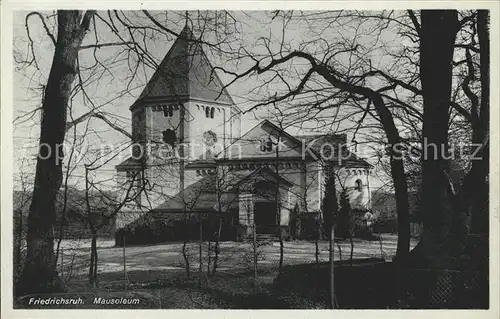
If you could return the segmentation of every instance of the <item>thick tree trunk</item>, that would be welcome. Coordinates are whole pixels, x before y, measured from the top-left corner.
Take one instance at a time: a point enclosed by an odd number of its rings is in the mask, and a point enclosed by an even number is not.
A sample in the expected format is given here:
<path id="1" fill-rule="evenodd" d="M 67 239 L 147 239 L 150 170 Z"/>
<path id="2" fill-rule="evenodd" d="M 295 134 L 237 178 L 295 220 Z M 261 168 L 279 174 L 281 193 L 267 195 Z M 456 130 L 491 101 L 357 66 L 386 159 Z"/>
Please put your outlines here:
<path id="1" fill-rule="evenodd" d="M 403 156 L 399 150 L 399 146 L 401 139 L 393 117 L 380 94 L 370 89 L 343 82 L 336 78 L 334 74 L 327 68 L 318 68 L 317 72 L 321 75 L 335 87 L 353 93 L 362 95 L 370 99 L 374 105 L 381 122 L 389 144 L 391 147 L 390 159 L 391 173 L 393 179 L 395 192 L 398 224 L 398 240 L 395 261 L 405 261 L 408 256 L 410 244 L 409 202 L 408 197 L 408 190 L 403 162 Z"/>
<path id="2" fill-rule="evenodd" d="M 409 216 L 410 210 L 409 205 L 408 188 L 404 169 L 403 154 L 399 152 L 401 140 L 399 133 L 395 125 L 392 115 L 385 105 L 381 97 L 375 94 L 372 99 L 380 118 L 390 146 L 391 146 L 390 155 L 390 163 L 391 175 L 393 179 L 396 202 L 397 217 L 398 235 L 397 248 L 395 257 L 395 261 L 406 262 L 410 248 L 410 225 Z"/>
<path id="3" fill-rule="evenodd" d="M 475 260 L 476 264 L 488 267 L 489 245 L 489 184 L 488 180 L 489 172 L 489 100 L 490 94 L 489 71 L 490 50 L 488 20 L 488 10 L 477 10 L 477 29 L 479 41 L 481 95 L 478 112 L 471 110 L 472 126 L 472 142 L 475 148 L 482 145 L 471 161 L 471 168 L 464 180 L 459 192 L 455 196 L 456 211 L 454 212 L 453 237 L 461 239 L 454 247 L 454 254 L 458 256 L 465 253 Z"/>
<path id="4" fill-rule="evenodd" d="M 489 103 L 490 93 L 490 50 L 489 27 L 489 18 L 487 10 L 478 10 L 477 23 L 477 27 L 480 50 L 480 71 L 481 93 L 480 111 L 477 125 L 475 126 L 473 143 L 480 143 L 484 145 L 484 149 L 476 156 L 481 159 L 472 161 L 471 176 L 477 176 L 473 187 L 475 196 L 472 207 L 471 226 L 471 232 L 475 234 L 481 234 L 488 239 L 489 227 L 489 216 L 488 199 L 489 185 L 487 178 L 489 171 L 489 115 L 490 107 Z"/>
<path id="5" fill-rule="evenodd" d="M 410 236 L 411 238 L 409 214 L 410 214 L 407 184 L 402 159 L 391 159 L 391 172 L 393 179 L 395 190 L 397 214 L 398 238 L 395 260 L 401 259 L 404 261 L 408 256 L 410 249 Z"/>
<path id="6" fill-rule="evenodd" d="M 71 90 L 77 71 L 77 59 L 78 51 L 86 31 L 89 26 L 92 12 L 87 12 L 82 22 L 82 13 L 78 11 L 58 11 L 58 25 L 57 40 L 52 64 L 45 91 L 45 97 L 42 108 L 42 116 L 39 155 L 37 161 L 33 195 L 28 220 L 27 247 L 27 259 L 16 293 L 20 295 L 32 293 L 59 291 L 63 288 L 55 266 L 53 225 L 55 221 L 55 205 L 56 195 L 62 182 L 62 145 L 64 141 L 66 129 L 67 108 Z"/>
<path id="7" fill-rule="evenodd" d="M 329 199 L 330 203 L 326 209 L 325 213 L 329 215 L 327 223 L 329 227 L 329 300 L 328 300 L 330 309 L 335 309 L 335 297 L 334 274 L 334 264 L 335 260 L 334 256 L 335 236 L 335 227 L 339 213 L 339 209 L 337 200 L 336 189 L 336 184 L 335 175 L 331 166 L 327 170 L 328 185 L 332 188 L 330 188 L 331 194 L 330 192 L 329 196 L 333 197 Z"/>
<path id="8" fill-rule="evenodd" d="M 422 196 L 423 230 L 419 244 L 415 251 L 421 254 L 427 267 L 444 267 L 449 261 L 450 237 L 452 214 L 451 200 L 453 196 L 450 186 L 449 173 L 448 141 L 448 129 L 452 79 L 452 64 L 455 40 L 458 27 L 457 11 L 453 10 L 422 10 L 421 17 L 420 44 L 420 73 L 422 86 L 424 106 L 423 121 L 423 140 Z"/>

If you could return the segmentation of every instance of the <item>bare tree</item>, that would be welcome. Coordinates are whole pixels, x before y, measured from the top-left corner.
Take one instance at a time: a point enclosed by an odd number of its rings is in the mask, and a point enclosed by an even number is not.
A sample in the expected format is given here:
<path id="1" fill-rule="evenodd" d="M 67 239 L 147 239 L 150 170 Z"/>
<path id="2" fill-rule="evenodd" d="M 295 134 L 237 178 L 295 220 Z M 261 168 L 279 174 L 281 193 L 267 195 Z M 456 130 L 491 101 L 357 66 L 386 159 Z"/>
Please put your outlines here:
<path id="1" fill-rule="evenodd" d="M 279 258 L 278 273 L 281 274 L 283 269 L 284 252 L 284 248 L 283 235 L 281 224 L 282 214 L 282 207 L 285 206 L 281 203 L 282 199 L 280 195 L 280 187 L 281 187 L 279 178 L 277 177 L 274 197 L 276 202 L 276 221 L 279 241 L 280 251 Z M 275 147 L 275 168 L 276 176 L 280 177 L 280 170 L 279 172 L 280 164 L 280 148 L 282 147 L 283 139 L 280 132 L 276 138 Z M 279 125 L 280 129 L 283 130 L 283 124 L 280 120 Z"/>
<path id="2" fill-rule="evenodd" d="M 331 166 L 327 171 L 327 187 L 325 188 L 329 193 L 325 194 L 325 198 L 323 204 L 323 215 L 325 219 L 325 224 L 327 225 L 329 232 L 329 238 L 328 236 L 329 244 L 329 278 L 330 276 L 329 285 L 329 307 L 334 310 L 335 306 L 335 299 L 334 276 L 334 257 L 335 225 L 339 214 L 338 209 L 338 205 L 336 193 L 336 186 L 335 182 L 336 178 Z"/>
<path id="3" fill-rule="evenodd" d="M 370 117 L 383 131 L 388 151 L 390 172 L 395 192 L 398 220 L 398 240 L 396 260 L 406 261 L 409 254 L 410 237 L 408 188 L 402 147 L 405 143 L 400 126 L 401 122 L 421 128 L 423 139 L 437 132 L 432 128 L 439 124 L 441 137 L 433 142 L 447 142 L 449 117 L 451 112 L 456 120 L 462 119 L 469 120 L 480 114 L 474 111 L 474 103 L 458 97 L 468 95 L 467 91 L 451 90 L 451 85 L 462 85 L 451 81 L 452 67 L 464 67 L 469 59 L 455 61 L 453 53 L 457 50 L 467 50 L 479 53 L 477 36 L 470 31 L 478 20 L 482 22 L 483 51 L 487 51 L 487 25 L 484 18 L 476 20 L 476 12 L 439 11 L 444 17 L 449 14 L 454 16 L 446 21 L 447 34 L 435 33 L 437 21 L 419 22 L 423 14 L 409 10 L 404 12 L 400 11 L 367 12 L 347 11 L 313 13 L 305 12 L 277 12 L 268 18 L 270 22 L 279 18 L 285 26 L 298 20 L 308 21 L 310 40 L 299 43 L 286 36 L 286 27 L 278 39 L 259 38 L 254 47 L 261 51 L 257 54 L 249 49 L 244 51 L 250 67 L 240 72 L 225 71 L 234 78 L 229 84 L 254 75 L 262 77 L 263 85 L 259 89 L 273 85 L 280 88 L 255 104 L 255 108 L 272 104 L 294 103 L 295 114 L 300 114 L 303 123 L 309 119 L 322 117 L 320 123 L 331 125 L 332 112 L 343 109 L 356 110 L 362 124 Z M 448 49 L 446 57 L 441 53 L 432 59 L 427 56 L 434 48 L 429 44 L 439 36 L 443 36 L 443 49 Z M 442 67 L 446 64 L 447 68 L 439 81 L 426 72 L 426 63 L 437 63 Z M 450 220 L 452 215 L 433 218 L 435 207 L 426 212 L 431 220 L 425 223 L 431 228 L 440 229 L 438 219 Z M 381 39 L 385 31 L 399 40 L 399 46 L 389 46 Z M 391 58 L 389 62 L 374 65 L 372 57 L 382 53 Z M 430 99 L 438 99 L 442 108 L 425 111 Z M 443 205 L 449 205 L 448 189 L 441 188 Z M 423 167 L 437 167 L 441 165 L 439 160 L 425 162 Z M 484 99 L 484 110 L 481 123 L 487 123 L 487 103 Z M 340 36 L 336 38 L 330 31 L 334 25 Z M 475 167 L 484 166 L 485 160 L 476 162 Z M 456 39 L 457 32 L 470 35 Z M 292 76 L 289 68 L 295 65 L 301 65 L 295 69 Z M 458 92 L 457 99 L 451 99 L 452 91 Z M 446 186 L 447 180 L 444 176 L 441 187 Z M 487 139 L 483 133 L 483 145 L 487 145 Z M 482 67 L 487 71 L 487 65 L 483 59 Z M 448 86 L 441 91 L 439 83 Z M 465 87 L 472 83 L 465 81 Z M 348 110 L 343 114 L 352 115 Z M 479 179 L 484 180 L 484 172 Z"/>
<path id="4" fill-rule="evenodd" d="M 484 93 L 489 94 L 488 78 L 489 70 L 489 50 L 487 22 L 488 13 L 484 11 L 475 12 L 459 21 L 459 14 L 455 11 L 425 11 L 421 12 L 420 39 L 421 64 L 420 69 L 424 103 L 424 114 L 423 137 L 429 145 L 439 145 L 441 151 L 427 147 L 422 169 L 422 203 L 424 215 L 424 230 L 417 251 L 422 252 L 430 266 L 444 267 L 460 256 L 465 244 L 465 235 L 468 230 L 463 228 L 464 216 L 480 216 L 486 211 L 473 199 L 479 197 L 484 198 L 486 181 L 488 174 L 487 165 L 489 138 L 487 128 L 489 121 L 489 100 Z M 465 177 L 459 190 L 455 190 L 449 174 L 450 170 L 450 160 L 446 157 L 449 143 L 449 131 L 440 124 L 449 122 L 450 107 L 461 107 L 451 102 L 452 92 L 452 63 L 455 49 L 457 45 L 457 34 L 461 26 L 469 21 L 483 34 L 479 36 L 481 101 L 470 89 L 467 77 L 461 87 L 471 100 L 471 112 L 464 110 L 459 111 L 472 121 L 472 139 L 478 148 L 477 152 L 479 156 L 471 161 L 471 168 Z M 466 59 L 471 68 L 470 53 L 466 48 Z M 439 46 L 430 45 L 434 41 L 439 41 Z M 440 70 L 438 78 L 435 75 L 436 70 Z M 471 192 L 472 184 L 476 191 Z M 469 72 L 469 77 L 474 76 Z"/>
<path id="5" fill-rule="evenodd" d="M 96 289 L 98 283 L 97 279 L 98 271 L 98 259 L 97 242 L 98 232 L 102 227 L 110 224 L 120 212 L 123 207 L 130 203 L 135 201 L 137 197 L 144 193 L 144 189 L 135 190 L 134 187 L 137 184 L 133 182 L 144 177 L 143 172 L 138 171 L 133 178 L 133 180 L 125 185 L 126 189 L 124 188 L 125 196 L 117 198 L 116 194 L 110 194 L 98 188 L 98 184 L 91 181 L 89 175 L 89 171 L 98 169 L 91 164 L 85 166 L 85 200 L 84 219 L 87 223 L 91 234 L 91 247 L 89 267 L 89 284 Z"/>
<path id="6" fill-rule="evenodd" d="M 373 70 L 371 63 L 368 67 L 364 66 L 364 59 L 359 51 L 360 45 L 355 44 L 358 34 L 354 34 L 354 39 L 346 45 L 328 38 L 325 31 L 319 33 L 312 31 L 317 38 L 311 43 L 324 43 L 328 46 L 324 50 L 315 52 L 300 47 L 296 48 L 284 44 L 285 38 L 279 39 L 283 45 L 278 46 L 277 52 L 273 51 L 273 47 L 269 41 L 262 40 L 261 45 L 267 53 L 263 59 L 247 51 L 247 56 L 254 62 L 252 66 L 241 72 L 237 73 L 226 71 L 235 77 L 228 85 L 238 80 L 254 74 L 278 74 L 265 84 L 273 83 L 285 87 L 282 94 L 276 94 L 261 102 L 256 104 L 255 107 L 288 101 L 297 96 L 311 99 L 311 95 L 323 92 L 317 99 L 306 103 L 299 103 L 298 107 L 312 109 L 318 111 L 301 118 L 305 120 L 315 116 L 323 111 L 327 112 L 333 108 L 338 108 L 350 101 L 366 100 L 369 107 L 374 107 L 375 117 L 381 122 L 389 144 L 398 145 L 401 141 L 400 135 L 393 117 L 386 102 L 385 93 L 398 87 L 406 88 L 405 82 L 390 76 L 379 70 Z M 391 148 L 391 170 L 395 186 L 398 209 L 398 254 L 402 257 L 409 252 L 409 223 L 408 218 L 409 212 L 407 190 L 403 164 L 398 149 Z M 345 17 L 343 12 L 323 13 L 315 26 L 326 30 L 332 21 L 336 24 L 342 24 L 343 19 L 351 19 L 349 12 Z M 293 81 L 289 77 L 279 76 L 292 61 L 303 61 L 310 66 L 304 71 L 300 72 L 300 81 Z M 311 13 L 299 13 L 296 17 L 294 12 L 285 12 L 276 14 L 288 23 L 294 19 L 311 19 Z M 373 89 L 369 84 L 368 77 L 380 77 L 389 84 Z M 369 30 L 377 32 L 381 24 L 376 24 Z M 344 63 L 350 59 L 358 62 L 352 62 L 345 68 Z"/>
<path id="7" fill-rule="evenodd" d="M 88 11 L 84 13 L 72 11 L 59 11 L 58 16 L 58 23 L 57 42 L 52 38 L 56 47 L 51 70 L 45 91 L 45 99 L 43 105 L 43 114 L 41 126 L 40 149 L 35 178 L 33 198 L 28 221 L 27 250 L 27 261 L 21 277 L 17 292 L 21 294 L 29 292 L 56 291 L 61 289 L 61 284 L 57 272 L 54 268 L 53 233 L 52 225 L 55 219 L 55 198 L 62 181 L 61 145 L 63 144 L 66 130 L 66 111 L 72 84 L 76 74 L 78 50 L 88 29 L 95 11 Z"/>
<path id="8" fill-rule="evenodd" d="M 117 11 L 97 12 L 90 10 L 84 12 L 62 10 L 55 13 L 31 12 L 26 15 L 26 26 L 28 46 L 28 55 L 25 59 L 15 52 L 16 61 L 22 68 L 40 74 L 39 56 L 30 30 L 32 21 L 36 18 L 45 32 L 46 37 L 54 47 L 53 59 L 47 82 L 44 86 L 42 107 L 22 116 L 29 118 L 38 111 L 42 111 L 41 130 L 33 196 L 28 222 L 27 259 L 16 294 L 62 290 L 55 266 L 53 226 L 55 219 L 55 197 L 63 180 L 62 165 L 64 156 L 62 148 L 66 133 L 70 128 L 91 118 L 99 119 L 114 129 L 126 135 L 127 131 L 120 126 L 110 113 L 103 112 L 102 108 L 122 96 L 131 92 L 141 76 L 146 77 L 146 67 L 158 68 L 158 59 L 151 55 L 147 47 L 150 42 L 168 40 L 180 34 L 168 26 L 171 22 L 174 26 L 181 20 L 196 22 L 197 30 L 203 35 L 194 41 L 208 46 L 211 51 L 223 50 L 228 43 L 232 20 L 227 13 L 196 12 L 195 18 L 187 19 L 186 13 L 174 12 L 167 20 L 167 24 L 161 23 L 157 18 L 160 14 L 144 11 L 140 13 Z M 115 80 L 114 71 L 121 67 L 128 71 L 125 79 L 119 79 L 127 83 L 126 88 L 104 103 L 97 103 L 98 98 L 90 94 L 91 88 L 98 87 L 105 77 Z M 68 104 L 76 96 L 81 97 L 85 104 L 90 104 L 90 110 L 69 122 L 67 118 Z M 98 52 L 102 50 L 112 50 L 107 60 Z M 78 54 L 81 52 L 93 52 L 85 56 Z M 73 87 L 75 79 L 79 79 L 77 85 Z M 101 40 L 113 38 L 108 43 Z"/>

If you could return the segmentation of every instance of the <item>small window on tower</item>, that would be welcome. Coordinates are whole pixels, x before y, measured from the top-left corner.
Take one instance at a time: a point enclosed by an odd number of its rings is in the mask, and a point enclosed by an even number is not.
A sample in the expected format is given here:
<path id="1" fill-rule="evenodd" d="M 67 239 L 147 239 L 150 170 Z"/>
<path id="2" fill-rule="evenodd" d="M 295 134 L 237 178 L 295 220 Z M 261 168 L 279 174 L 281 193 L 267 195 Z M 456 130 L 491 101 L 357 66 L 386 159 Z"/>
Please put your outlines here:
<path id="1" fill-rule="evenodd" d="M 162 140 L 167 144 L 172 145 L 170 146 L 175 147 L 176 137 L 175 131 L 174 131 L 170 129 L 166 129 L 166 130 L 162 132 L 163 136 Z"/>
<path id="2" fill-rule="evenodd" d="M 209 118 L 210 114 L 210 108 L 209 107 L 205 107 L 205 112 L 206 118 Z"/>
<path id="3" fill-rule="evenodd" d="M 358 178 L 355 182 L 355 188 L 357 191 L 361 191 L 362 189 L 362 181 L 359 179 Z"/>
<path id="4" fill-rule="evenodd" d="M 173 117 L 173 106 L 171 105 L 168 106 L 164 105 L 163 107 L 163 111 L 164 117 Z"/>
<path id="5" fill-rule="evenodd" d="M 213 106 L 210 111 L 210 118 L 214 119 L 212 118 L 214 118 L 215 109 Z"/>

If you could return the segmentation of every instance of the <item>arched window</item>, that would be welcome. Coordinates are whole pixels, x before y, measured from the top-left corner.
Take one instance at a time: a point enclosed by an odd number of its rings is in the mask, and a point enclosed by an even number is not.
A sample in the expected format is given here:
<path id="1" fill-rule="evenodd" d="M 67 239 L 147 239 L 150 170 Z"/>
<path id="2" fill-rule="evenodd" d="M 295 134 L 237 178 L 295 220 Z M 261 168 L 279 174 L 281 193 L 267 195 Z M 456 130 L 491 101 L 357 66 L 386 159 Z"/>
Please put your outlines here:
<path id="1" fill-rule="evenodd" d="M 205 107 L 205 114 L 206 118 L 209 118 L 210 114 L 210 108 L 209 107 Z"/>
<path id="2" fill-rule="evenodd" d="M 261 139 L 260 144 L 260 150 L 261 152 L 265 152 L 266 148 L 265 147 L 265 139 Z"/>
<path id="3" fill-rule="evenodd" d="M 210 118 L 214 119 L 212 118 L 214 118 L 215 109 L 213 106 L 210 111 Z"/>
<path id="4" fill-rule="evenodd" d="M 355 182 L 355 188 L 357 191 L 361 191 L 362 189 L 362 181 L 359 179 L 358 178 Z"/>
<path id="5" fill-rule="evenodd" d="M 162 108 L 163 110 L 164 117 L 173 117 L 173 106 L 169 105 L 170 106 L 165 105 L 164 104 Z"/>
<path id="6" fill-rule="evenodd" d="M 268 139 L 262 139 L 260 143 L 260 150 L 263 152 L 271 152 L 272 150 L 273 143 L 270 137 L 266 138 Z"/>
<path id="7" fill-rule="evenodd" d="M 273 143 L 271 139 L 271 137 L 268 137 L 267 141 L 266 142 L 266 150 L 267 152 L 271 152 L 272 150 Z"/>

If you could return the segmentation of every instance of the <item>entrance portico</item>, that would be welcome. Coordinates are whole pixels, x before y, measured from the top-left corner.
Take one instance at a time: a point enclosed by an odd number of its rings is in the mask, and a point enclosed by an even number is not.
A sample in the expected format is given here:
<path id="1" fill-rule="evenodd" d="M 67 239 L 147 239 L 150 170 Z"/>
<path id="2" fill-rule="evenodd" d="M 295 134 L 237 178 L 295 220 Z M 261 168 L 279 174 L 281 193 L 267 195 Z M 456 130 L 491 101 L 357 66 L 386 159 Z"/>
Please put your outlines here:
<path id="1" fill-rule="evenodd" d="M 291 183 L 282 177 L 277 175 L 268 168 L 262 168 L 254 171 L 249 177 L 242 180 L 239 186 L 239 223 L 242 227 L 244 236 L 250 235 L 254 226 L 257 234 L 278 235 L 282 221 L 284 221 L 283 215 L 288 213 L 288 195 Z"/>

